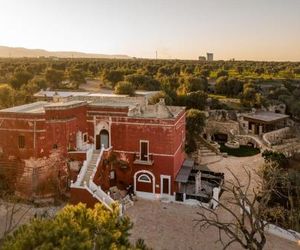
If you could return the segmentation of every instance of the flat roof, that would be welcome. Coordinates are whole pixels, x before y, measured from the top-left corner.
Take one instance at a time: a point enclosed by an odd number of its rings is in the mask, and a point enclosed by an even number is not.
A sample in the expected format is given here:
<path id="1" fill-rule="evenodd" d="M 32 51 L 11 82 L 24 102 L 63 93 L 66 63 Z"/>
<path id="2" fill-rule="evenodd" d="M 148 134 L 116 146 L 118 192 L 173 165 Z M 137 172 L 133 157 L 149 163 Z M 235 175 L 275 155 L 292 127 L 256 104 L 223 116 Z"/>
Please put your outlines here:
<path id="1" fill-rule="evenodd" d="M 131 108 L 136 107 L 133 104 L 129 103 L 124 103 L 109 101 L 111 102 L 108 101 L 104 102 L 93 102 L 89 103 L 89 106 L 94 107 L 121 107 L 119 108 L 133 107 Z"/>
<path id="2" fill-rule="evenodd" d="M 35 97 L 48 97 L 50 98 L 56 95 L 62 97 L 70 97 L 83 96 L 102 97 L 128 97 L 128 95 L 119 95 L 112 93 L 91 92 L 77 91 L 48 91 L 42 90 L 34 94 Z"/>
<path id="3" fill-rule="evenodd" d="M 57 108 L 64 107 L 77 106 L 82 104 L 86 104 L 86 102 L 84 101 L 78 101 L 74 100 L 76 101 L 61 102 L 53 103 L 49 103 L 43 107 L 46 109 L 47 108 Z"/>
<path id="4" fill-rule="evenodd" d="M 244 114 L 243 117 L 247 119 L 257 120 L 265 122 L 273 122 L 284 119 L 288 118 L 290 116 L 283 114 L 277 113 L 269 111 L 258 111 L 254 113 Z"/>
<path id="5" fill-rule="evenodd" d="M 102 97 L 100 96 L 107 97 L 128 97 L 128 95 L 120 95 L 112 93 L 93 92 L 77 91 L 61 91 L 45 90 L 41 90 L 33 95 L 36 97 L 52 97 L 55 95 L 57 95 L 63 97 L 82 96 L 97 96 Z M 141 96 L 152 96 L 161 91 L 148 91 L 138 90 L 134 92 L 136 93 L 134 94 Z"/>
<path id="6" fill-rule="evenodd" d="M 99 97 L 128 97 L 128 95 L 120 95 L 112 93 L 91 93 L 86 96 Z"/>
<path id="7" fill-rule="evenodd" d="M 0 112 L 19 113 L 35 113 L 33 114 L 40 113 L 44 113 L 44 107 L 50 103 L 43 101 L 38 101 L 40 102 L 36 102 L 28 104 L 17 106 L 5 109 L 0 110 Z"/>
<path id="8" fill-rule="evenodd" d="M 76 91 L 52 91 L 42 90 L 34 94 L 35 97 L 54 97 L 52 96 L 57 95 L 63 97 L 80 96 L 86 96 L 90 94 L 90 92 Z"/>

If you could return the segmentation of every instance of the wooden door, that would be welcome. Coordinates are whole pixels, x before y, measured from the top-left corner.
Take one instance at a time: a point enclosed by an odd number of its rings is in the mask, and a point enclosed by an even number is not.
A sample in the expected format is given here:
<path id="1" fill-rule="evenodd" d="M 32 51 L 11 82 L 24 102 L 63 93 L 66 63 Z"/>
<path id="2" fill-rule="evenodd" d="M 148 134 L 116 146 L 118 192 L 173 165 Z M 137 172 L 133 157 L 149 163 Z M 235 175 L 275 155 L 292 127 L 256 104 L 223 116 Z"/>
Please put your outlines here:
<path id="1" fill-rule="evenodd" d="M 163 178 L 163 194 L 169 194 L 169 179 L 165 178 Z"/>
<path id="2" fill-rule="evenodd" d="M 96 137 L 96 149 L 100 149 L 101 147 L 101 145 L 100 134 L 97 134 Z"/>

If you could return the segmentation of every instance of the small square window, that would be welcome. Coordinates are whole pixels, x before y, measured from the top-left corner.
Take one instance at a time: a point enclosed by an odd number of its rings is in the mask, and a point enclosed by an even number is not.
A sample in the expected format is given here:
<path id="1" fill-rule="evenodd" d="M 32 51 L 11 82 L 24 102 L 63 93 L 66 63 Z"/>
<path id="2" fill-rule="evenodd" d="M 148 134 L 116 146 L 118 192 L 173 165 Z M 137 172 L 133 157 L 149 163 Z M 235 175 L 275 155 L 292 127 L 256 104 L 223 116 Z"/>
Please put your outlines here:
<path id="1" fill-rule="evenodd" d="M 18 137 L 18 147 L 21 149 L 25 148 L 25 136 L 21 135 Z"/>

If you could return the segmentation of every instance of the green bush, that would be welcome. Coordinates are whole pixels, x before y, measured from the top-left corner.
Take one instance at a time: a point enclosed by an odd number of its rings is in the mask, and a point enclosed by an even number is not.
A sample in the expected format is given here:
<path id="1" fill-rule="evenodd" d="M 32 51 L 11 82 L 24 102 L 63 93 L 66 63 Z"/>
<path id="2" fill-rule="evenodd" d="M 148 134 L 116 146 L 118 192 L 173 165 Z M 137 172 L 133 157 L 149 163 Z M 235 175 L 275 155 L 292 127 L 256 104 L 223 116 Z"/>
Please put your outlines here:
<path id="1" fill-rule="evenodd" d="M 223 144 L 220 144 L 220 151 L 228 154 L 233 156 L 240 157 L 252 156 L 260 153 L 260 149 L 251 147 L 251 146 L 242 145 L 238 148 L 236 149 L 227 147 Z"/>
<path id="2" fill-rule="evenodd" d="M 132 84 L 132 83 L 125 81 L 121 81 L 120 83 L 119 81 L 115 87 L 115 92 L 116 94 L 125 95 L 133 96 L 135 92 L 135 90 Z"/>

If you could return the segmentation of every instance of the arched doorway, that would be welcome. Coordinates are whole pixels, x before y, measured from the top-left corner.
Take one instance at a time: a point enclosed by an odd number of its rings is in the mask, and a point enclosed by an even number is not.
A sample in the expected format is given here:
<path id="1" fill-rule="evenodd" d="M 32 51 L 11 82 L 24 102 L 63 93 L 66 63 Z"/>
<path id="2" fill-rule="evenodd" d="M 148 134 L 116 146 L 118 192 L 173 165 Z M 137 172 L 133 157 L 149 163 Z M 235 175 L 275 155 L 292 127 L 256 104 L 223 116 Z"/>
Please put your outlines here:
<path id="1" fill-rule="evenodd" d="M 139 170 L 141 171 L 137 171 L 134 175 L 134 191 L 137 192 L 143 192 L 155 194 L 155 177 L 152 172 L 151 172 L 147 170 Z"/>
<path id="2" fill-rule="evenodd" d="M 228 135 L 224 133 L 215 133 L 213 136 L 213 140 L 219 143 L 226 143 L 228 140 Z"/>
<path id="3" fill-rule="evenodd" d="M 96 149 L 101 149 L 101 146 L 104 145 L 104 148 L 108 148 L 109 146 L 109 133 L 106 129 L 102 129 L 99 133 L 99 134 L 96 135 Z"/>

